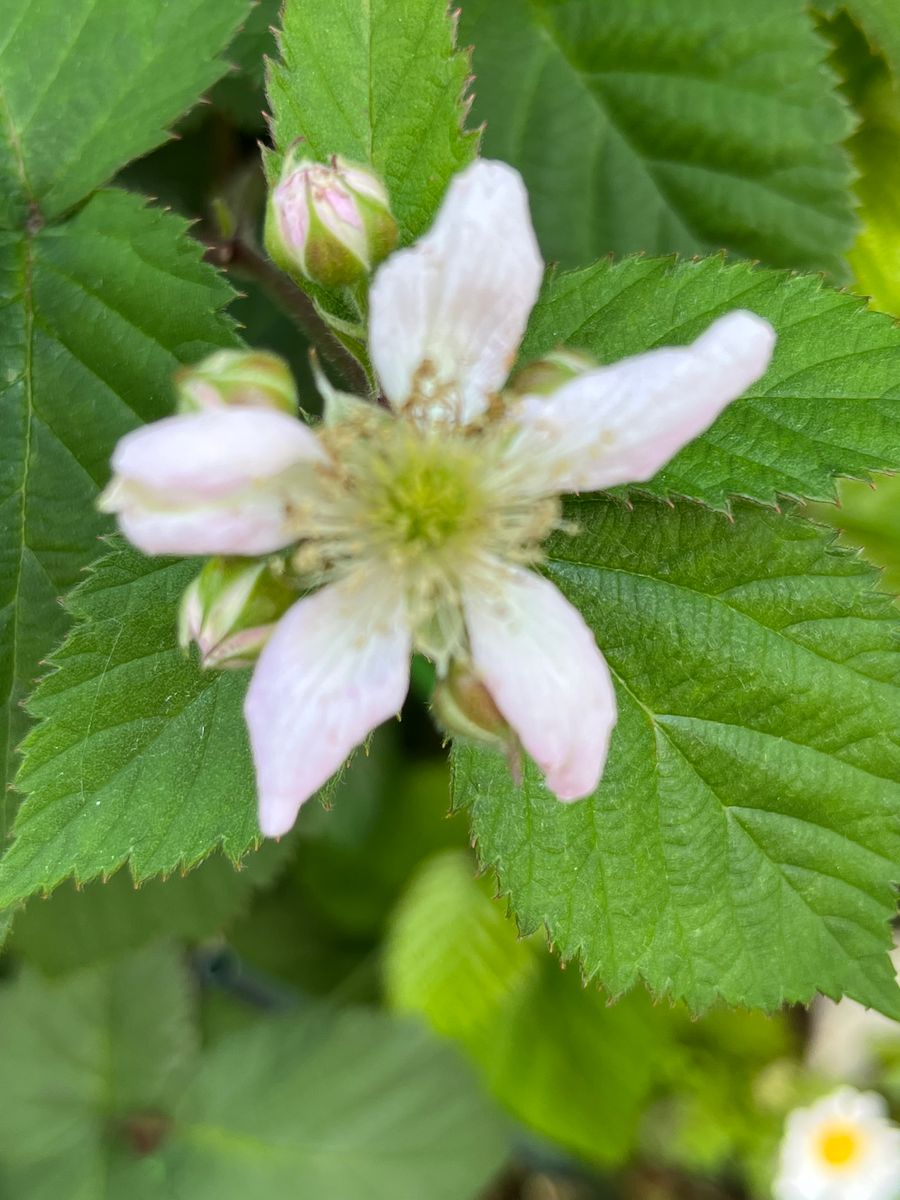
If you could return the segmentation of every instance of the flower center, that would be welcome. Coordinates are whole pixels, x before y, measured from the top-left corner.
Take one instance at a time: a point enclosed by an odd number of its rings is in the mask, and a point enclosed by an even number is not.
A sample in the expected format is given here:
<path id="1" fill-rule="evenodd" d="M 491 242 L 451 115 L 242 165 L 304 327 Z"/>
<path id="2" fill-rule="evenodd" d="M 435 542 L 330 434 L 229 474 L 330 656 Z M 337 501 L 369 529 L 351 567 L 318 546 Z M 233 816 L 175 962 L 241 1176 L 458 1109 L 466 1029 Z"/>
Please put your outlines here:
<path id="1" fill-rule="evenodd" d="M 402 590 L 417 647 L 443 669 L 466 650 L 461 598 L 467 579 L 498 561 L 529 565 L 540 559 L 542 539 L 560 522 L 558 500 L 523 497 L 518 472 L 507 465 L 505 437 L 435 425 L 374 412 L 358 414 L 324 429 L 320 435 L 330 454 L 331 463 L 318 469 L 313 486 L 304 480 L 305 495 L 294 505 L 298 545 L 292 556 L 293 570 L 323 584 L 359 569 L 388 570 Z"/>
<path id="2" fill-rule="evenodd" d="M 372 502 L 368 517 L 371 527 L 396 548 L 416 549 L 425 552 L 439 550 L 477 530 L 485 506 L 476 479 L 475 460 L 465 447 L 427 437 L 406 438 L 380 464 L 377 460 L 369 488 Z"/>
<path id="3" fill-rule="evenodd" d="M 820 1134 L 818 1140 L 818 1149 L 822 1160 L 827 1166 L 835 1168 L 845 1168 L 859 1158 L 863 1148 L 863 1140 L 858 1129 L 852 1125 L 837 1123 L 826 1127 Z"/>

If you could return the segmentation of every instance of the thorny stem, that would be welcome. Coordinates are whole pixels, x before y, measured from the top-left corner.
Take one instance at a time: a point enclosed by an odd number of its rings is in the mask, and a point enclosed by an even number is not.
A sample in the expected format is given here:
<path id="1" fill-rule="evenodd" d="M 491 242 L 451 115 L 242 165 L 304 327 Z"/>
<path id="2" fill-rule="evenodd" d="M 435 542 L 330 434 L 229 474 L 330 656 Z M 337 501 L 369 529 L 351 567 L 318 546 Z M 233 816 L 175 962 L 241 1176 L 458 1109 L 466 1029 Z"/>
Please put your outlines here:
<path id="1" fill-rule="evenodd" d="M 329 362 L 340 371 L 348 387 L 359 396 L 367 396 L 371 391 L 365 368 L 335 336 L 317 312 L 310 298 L 260 252 L 238 237 L 231 239 L 219 239 L 207 241 L 206 259 L 216 265 L 231 270 L 238 278 L 242 275 L 259 283 L 296 323 Z"/>

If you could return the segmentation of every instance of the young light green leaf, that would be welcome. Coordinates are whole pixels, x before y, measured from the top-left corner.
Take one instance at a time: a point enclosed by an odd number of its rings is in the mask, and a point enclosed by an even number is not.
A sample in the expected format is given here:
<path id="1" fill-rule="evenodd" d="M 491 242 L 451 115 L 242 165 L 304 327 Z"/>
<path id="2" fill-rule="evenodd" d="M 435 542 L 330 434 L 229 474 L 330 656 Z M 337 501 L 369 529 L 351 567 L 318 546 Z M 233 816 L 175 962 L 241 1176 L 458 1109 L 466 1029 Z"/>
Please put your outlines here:
<path id="1" fill-rule="evenodd" d="M 664 0 L 639 6 L 631 0 L 572 0 L 470 0 L 462 6 L 462 41 L 475 43 L 476 115 L 486 120 L 485 153 L 514 163 L 525 175 L 544 254 L 567 265 L 582 265 L 608 253 L 702 253 L 723 247 L 779 266 L 825 268 L 842 274 L 841 256 L 853 239 L 849 160 L 840 145 L 852 129 L 848 113 L 834 91 L 835 78 L 824 65 L 825 49 L 801 0 L 763 0 L 753 6 L 751 20 L 741 0 Z"/>
<path id="2" fill-rule="evenodd" d="M 220 312 L 233 293 L 223 279 L 201 262 L 200 247 L 186 237 L 186 223 L 121 191 L 100 192 L 69 223 L 43 229 L 38 235 L 0 234 L 0 343 L 4 351 L 2 386 L 3 435 L 0 439 L 0 766 L 5 797 L 13 751 L 27 724 L 21 708 L 43 658 L 64 633 L 68 621 L 58 602 L 99 548 L 96 536 L 109 525 L 94 509 L 94 496 L 108 477 L 108 457 L 119 436 L 142 421 L 161 417 L 170 408 L 170 376 L 179 362 L 195 360 L 215 347 L 236 344 L 232 326 Z"/>
<path id="3" fill-rule="evenodd" d="M 458 1039 L 477 1058 L 478 1049 L 489 1048 L 511 994 L 525 986 L 538 968 L 535 950 L 519 937 L 503 906 L 492 902 L 482 885 L 473 878 L 472 864 L 467 853 L 451 850 L 431 857 L 419 870 L 393 914 L 386 943 L 384 965 L 386 990 L 391 1006 L 401 1012 L 422 1012 L 438 1033 Z"/>
<path id="4" fill-rule="evenodd" d="M 193 941 L 220 934 L 249 904 L 255 891 L 270 884 L 281 868 L 292 843 L 286 840 L 266 843 L 238 869 L 221 854 L 214 855 L 188 874 L 150 880 L 138 888 L 127 870 L 119 870 L 108 882 L 95 881 L 80 889 L 68 882 L 46 899 L 35 896 L 16 918 L 10 945 L 12 952 L 49 974 L 60 974 L 110 959 L 168 934 Z"/>
<path id="5" fill-rule="evenodd" d="M 564 958 L 575 958 L 614 995 L 643 978 L 655 993 L 680 997 L 697 1010 L 717 1000 L 762 1007 L 843 994 L 898 1017 L 900 998 L 887 953 L 900 847 L 900 652 L 897 614 L 888 597 L 873 591 L 874 572 L 851 556 L 829 551 L 830 536 L 813 525 L 742 505 L 731 524 L 725 516 L 684 502 L 667 511 L 659 501 L 638 500 L 631 510 L 612 500 L 588 499 L 571 507 L 582 533 L 551 545 L 547 571 L 588 620 L 616 680 L 619 716 L 603 781 L 593 797 L 567 806 L 556 801 L 530 766 L 518 788 L 498 755 L 464 746 L 455 753 L 455 794 L 469 806 L 481 857 L 496 868 L 525 932 L 544 924 Z"/>
<path id="6" fill-rule="evenodd" d="M 198 569 L 193 561 L 149 560 L 127 547 L 103 559 L 68 601 L 71 614 L 80 621 L 53 659 L 56 669 L 37 687 L 28 709 L 41 720 L 25 740 L 19 784 L 27 796 L 16 819 L 15 839 L 0 862 L 0 908 L 53 886 L 71 874 L 80 882 L 111 873 L 127 860 L 136 881 L 197 863 L 220 845 L 231 858 L 238 859 L 258 840 L 252 769 L 241 712 L 245 673 L 204 673 L 177 648 L 176 612 L 181 593 Z"/>
<path id="7" fill-rule="evenodd" d="M 228 69 L 226 61 L 216 58 L 249 10 L 249 0 L 139 0 L 67 0 L 63 6 L 53 0 L 7 0 L 0 38 L 0 227 L 21 228 L 55 218 L 112 177 L 121 166 L 165 140 L 167 128 Z"/>
<path id="8" fill-rule="evenodd" d="M 633 1147 L 639 1117 L 651 1084 L 667 1063 L 672 1013 L 652 1008 L 646 996 L 638 993 L 611 1008 L 597 988 L 584 985 L 577 972 L 562 972 L 558 963 L 535 945 L 518 940 L 515 926 L 474 877 L 468 855 L 448 852 L 425 864 L 396 910 L 385 950 L 385 982 L 390 1004 L 402 1011 L 422 1012 L 437 1031 L 462 1043 L 499 1100 L 531 1128 L 592 1162 L 608 1166 L 623 1160 Z"/>
<path id="9" fill-rule="evenodd" d="M 276 149 L 280 154 L 299 138 L 311 157 L 324 162 L 335 153 L 375 168 L 386 182 L 403 241 L 410 241 L 429 225 L 450 178 L 470 162 L 477 152 L 478 134 L 462 130 L 470 103 L 466 97 L 470 66 L 467 55 L 454 49 L 454 23 L 442 0 L 337 0 L 326 8 L 300 0 L 286 0 L 280 39 L 281 62 L 270 66 L 268 85 Z"/>
<path id="10" fill-rule="evenodd" d="M 756 268 L 715 257 L 692 262 L 630 258 L 617 263 L 603 262 L 579 272 L 551 276 L 534 311 L 522 352 L 523 361 L 542 354 L 562 342 L 593 352 L 604 363 L 656 347 L 690 341 L 722 313 L 744 307 L 768 319 L 779 334 L 773 362 L 765 376 L 722 414 L 709 431 L 687 446 L 646 488 L 659 495 L 684 495 L 721 507 L 732 494 L 773 503 L 779 494 L 821 499 L 834 496 L 834 474 L 866 475 L 879 469 L 900 469 L 900 331 L 890 318 L 865 311 L 862 300 L 823 287 L 819 279 Z"/>

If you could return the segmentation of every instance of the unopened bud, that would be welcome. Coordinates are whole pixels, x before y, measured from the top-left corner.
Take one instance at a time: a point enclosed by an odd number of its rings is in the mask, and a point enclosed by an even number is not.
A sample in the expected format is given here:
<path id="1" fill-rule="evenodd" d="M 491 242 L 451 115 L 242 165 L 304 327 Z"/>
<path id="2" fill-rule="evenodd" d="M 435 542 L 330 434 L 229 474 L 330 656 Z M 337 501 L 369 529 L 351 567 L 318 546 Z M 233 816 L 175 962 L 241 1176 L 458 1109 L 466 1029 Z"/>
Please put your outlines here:
<path id="1" fill-rule="evenodd" d="M 228 406 L 275 409 L 296 416 L 298 409 L 298 400 L 293 376 L 286 362 L 276 355 L 263 351 L 226 350 L 214 353 L 198 363 L 178 369 L 175 376 L 178 412 L 190 413 Z"/>
<path id="2" fill-rule="evenodd" d="M 183 595 L 179 615 L 179 641 L 183 649 L 196 641 L 203 669 L 249 666 L 255 661 L 280 618 L 298 598 L 297 592 L 275 573 L 269 563 L 242 559 L 214 558 L 209 560 Z"/>
<path id="3" fill-rule="evenodd" d="M 452 665 L 447 676 L 436 683 L 432 699 L 432 711 L 438 723 L 448 734 L 461 736 L 503 749 L 509 753 L 518 746 L 517 738 L 497 707 L 487 688 L 471 667 L 457 663 Z"/>
<path id="4" fill-rule="evenodd" d="M 597 368 L 598 364 L 590 355 L 561 346 L 540 359 L 528 364 L 516 374 L 512 382 L 512 390 L 519 395 L 549 395 L 561 386 L 586 372 Z"/>
<path id="5" fill-rule="evenodd" d="M 270 258 L 288 274 L 309 279 L 331 289 L 358 282 L 391 252 L 397 241 L 397 226 L 390 211 L 388 193 L 379 179 L 370 171 L 334 157 L 328 165 L 305 160 L 295 153 L 287 156 L 280 180 L 271 193 L 266 222 L 265 241 Z"/>

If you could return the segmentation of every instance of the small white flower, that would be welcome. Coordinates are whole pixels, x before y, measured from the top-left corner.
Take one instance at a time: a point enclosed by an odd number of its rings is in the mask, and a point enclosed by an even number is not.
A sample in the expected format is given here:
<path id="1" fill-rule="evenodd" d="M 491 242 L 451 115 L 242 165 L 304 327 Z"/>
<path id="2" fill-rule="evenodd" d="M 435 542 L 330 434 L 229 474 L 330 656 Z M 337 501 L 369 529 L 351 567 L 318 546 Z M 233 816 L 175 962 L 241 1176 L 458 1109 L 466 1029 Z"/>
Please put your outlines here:
<path id="1" fill-rule="evenodd" d="M 407 692 L 411 650 L 429 654 L 442 674 L 455 664 L 481 680 L 497 708 L 562 801 L 591 794 L 600 779 L 617 710 L 608 668 L 585 621 L 548 580 L 526 568 L 540 562 L 542 541 L 560 522 L 559 494 L 648 480 L 766 370 L 775 341 L 771 326 L 751 313 L 734 312 L 714 322 L 691 346 L 658 350 L 577 375 L 549 394 L 501 394 L 541 284 L 543 269 L 520 176 L 505 164 L 480 160 L 453 181 L 432 230 L 414 247 L 395 253 L 377 272 L 370 294 L 370 355 L 392 413 L 343 398 L 316 435 L 298 423 L 282 445 L 248 426 L 275 413 L 247 413 L 248 430 L 232 436 L 221 422 L 237 411 L 178 418 L 125 437 L 113 461 L 118 475 L 105 504 L 118 512 L 126 534 L 147 553 L 257 554 L 291 545 L 288 567 L 320 590 L 296 603 L 281 620 L 256 665 L 245 707 L 257 771 L 261 829 L 272 836 L 290 829 L 298 810 L 374 727 L 398 711 Z M 245 531 L 239 519 L 245 508 L 256 514 Z M 182 426 L 217 417 L 221 427 Z"/>
<path id="2" fill-rule="evenodd" d="M 846 1086 L 830 1094 L 809 1107 L 795 1110 L 788 1117 L 782 1143 L 778 1173 L 772 1189 L 776 1200 L 896 1200 L 900 1195 L 900 1130 L 888 1120 L 885 1101 L 876 1093 L 862 1093 Z"/>

